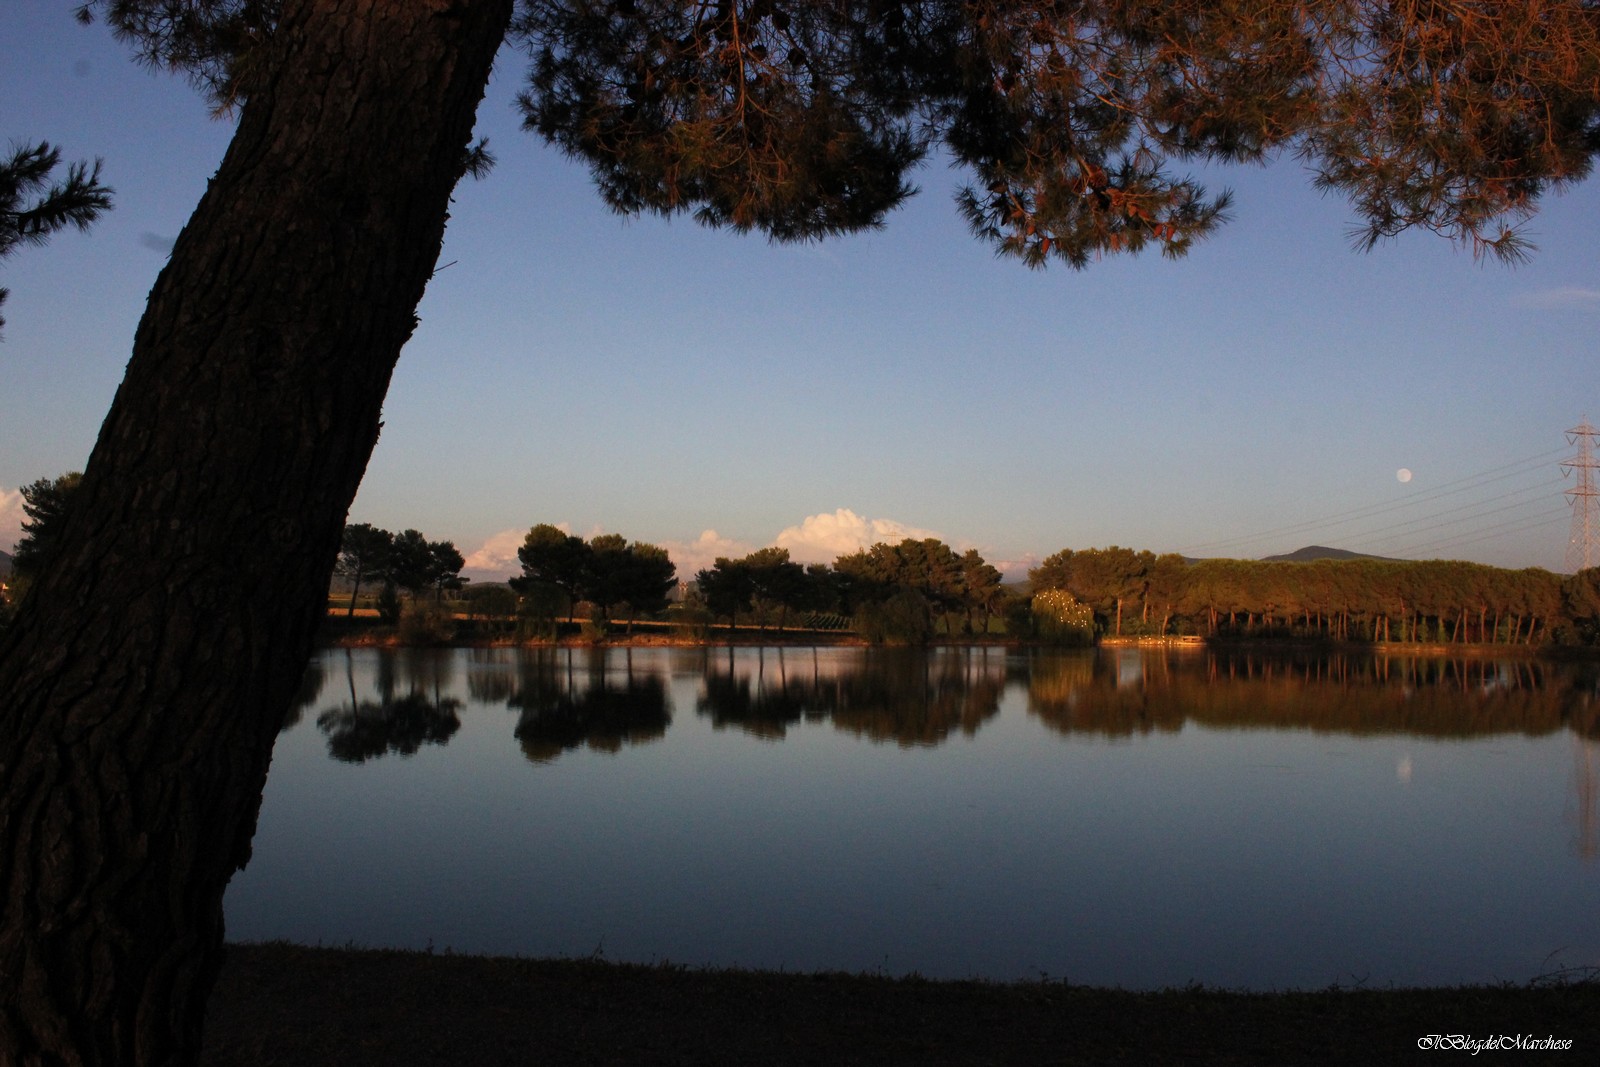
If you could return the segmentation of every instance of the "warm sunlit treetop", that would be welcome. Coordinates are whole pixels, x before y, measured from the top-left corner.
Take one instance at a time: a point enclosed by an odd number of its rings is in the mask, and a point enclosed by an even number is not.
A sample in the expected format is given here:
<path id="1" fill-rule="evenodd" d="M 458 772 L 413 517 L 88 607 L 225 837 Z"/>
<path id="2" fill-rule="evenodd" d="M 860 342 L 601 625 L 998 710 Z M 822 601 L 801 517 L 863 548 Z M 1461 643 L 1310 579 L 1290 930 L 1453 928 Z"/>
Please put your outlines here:
<path id="1" fill-rule="evenodd" d="M 621 212 L 691 213 L 703 222 L 800 240 L 873 226 L 913 192 L 908 171 L 936 149 L 949 154 L 970 176 L 958 202 L 975 232 L 1033 266 L 1054 258 L 1080 268 L 1098 254 L 1154 247 L 1176 256 L 1226 218 L 1228 195 L 1209 193 L 1181 170 L 1187 160 L 1252 160 L 1285 150 L 1303 155 L 1320 185 L 1349 198 L 1359 245 L 1422 226 L 1483 253 L 1514 260 L 1527 252 L 1517 228 L 1545 192 L 1585 177 L 1600 139 L 1600 10 L 1584 0 L 1300 0 L 1030 0 L 519 0 L 512 37 L 531 59 L 522 104 L 527 126 L 589 164 L 605 200 Z M 258 60 L 291 0 L 91 0 L 81 13 L 105 18 L 151 62 L 186 70 L 221 108 L 248 95 Z"/>

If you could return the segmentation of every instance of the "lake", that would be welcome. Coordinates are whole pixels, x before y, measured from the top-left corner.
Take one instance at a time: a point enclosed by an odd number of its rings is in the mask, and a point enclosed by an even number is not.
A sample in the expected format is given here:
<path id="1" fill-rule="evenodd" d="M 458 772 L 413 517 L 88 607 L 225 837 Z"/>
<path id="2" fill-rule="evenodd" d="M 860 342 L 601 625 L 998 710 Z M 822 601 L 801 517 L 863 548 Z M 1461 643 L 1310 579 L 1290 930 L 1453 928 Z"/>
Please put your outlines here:
<path id="1" fill-rule="evenodd" d="M 1600 963 L 1600 692 L 1593 664 L 1129 650 L 650 649 L 326 649 L 313 658 L 296 713 L 278 740 L 250 863 L 225 898 L 229 938 L 723 966 L 1025 979 L 1143 988 L 1187 985 L 1263 989 L 1509 982 Z"/>

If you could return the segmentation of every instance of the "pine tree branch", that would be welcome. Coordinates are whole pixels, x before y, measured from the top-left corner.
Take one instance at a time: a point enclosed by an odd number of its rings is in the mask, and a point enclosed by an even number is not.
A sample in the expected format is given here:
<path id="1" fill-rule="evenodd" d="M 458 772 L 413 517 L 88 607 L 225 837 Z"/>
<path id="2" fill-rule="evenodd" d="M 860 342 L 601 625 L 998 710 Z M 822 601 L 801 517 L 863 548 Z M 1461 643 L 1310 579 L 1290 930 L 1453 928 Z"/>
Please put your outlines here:
<path id="1" fill-rule="evenodd" d="M 97 159 L 92 166 L 82 161 L 68 164 L 65 180 L 45 187 L 51 173 L 59 163 L 61 152 L 46 141 L 33 145 L 13 145 L 10 157 L 0 163 L 0 258 L 13 253 L 19 246 L 43 244 L 55 232 L 70 225 L 85 231 L 101 213 L 111 207 L 111 189 L 100 183 L 101 161 Z"/>

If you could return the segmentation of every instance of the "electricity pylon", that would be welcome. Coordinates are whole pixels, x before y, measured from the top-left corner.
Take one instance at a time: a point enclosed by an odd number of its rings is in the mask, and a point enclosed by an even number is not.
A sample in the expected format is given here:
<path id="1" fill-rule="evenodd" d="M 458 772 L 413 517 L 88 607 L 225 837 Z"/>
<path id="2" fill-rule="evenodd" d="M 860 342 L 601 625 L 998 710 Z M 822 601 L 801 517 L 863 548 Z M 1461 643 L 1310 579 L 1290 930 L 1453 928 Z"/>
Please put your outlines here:
<path id="1" fill-rule="evenodd" d="M 1579 425 L 1566 432 L 1568 443 L 1577 447 L 1577 454 L 1562 462 L 1563 476 L 1577 473 L 1576 486 L 1565 491 L 1572 507 L 1572 516 L 1566 560 L 1567 569 L 1575 572 L 1600 564 L 1600 492 L 1595 485 L 1595 471 L 1600 465 L 1594 457 L 1594 440 L 1600 433 L 1585 417 Z"/>

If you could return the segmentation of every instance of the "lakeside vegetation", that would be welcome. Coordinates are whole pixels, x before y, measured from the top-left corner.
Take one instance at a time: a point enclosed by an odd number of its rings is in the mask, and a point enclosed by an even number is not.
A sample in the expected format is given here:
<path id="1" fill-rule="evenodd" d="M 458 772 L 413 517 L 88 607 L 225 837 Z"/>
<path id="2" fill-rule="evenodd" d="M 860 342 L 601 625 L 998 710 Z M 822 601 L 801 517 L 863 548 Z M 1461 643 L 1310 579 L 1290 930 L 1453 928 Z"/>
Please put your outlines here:
<path id="1" fill-rule="evenodd" d="M 739 558 L 720 557 L 682 584 L 663 548 L 610 533 L 585 540 L 546 524 L 532 526 L 518 555 L 523 571 L 506 584 L 464 585 L 458 572 L 398 567 L 371 545 L 372 527 L 348 527 L 340 572 L 351 580 L 347 614 L 354 614 L 362 579 L 382 584 L 375 607 L 402 642 L 435 643 L 457 637 L 450 616 L 466 620 L 480 636 L 519 641 L 601 640 L 640 630 L 690 641 L 850 636 L 872 644 L 923 644 L 945 640 L 1004 640 L 1080 646 L 1111 638 L 1287 639 L 1326 642 L 1524 648 L 1600 646 L 1600 567 L 1565 576 L 1536 568 L 1514 570 L 1461 561 L 1321 558 L 1307 561 L 1196 559 L 1117 547 L 1057 551 L 1029 572 L 1027 583 L 1011 584 L 973 548 L 960 553 L 936 538 L 875 544 L 825 564 L 801 565 L 782 547 L 768 547 Z M 428 545 L 414 530 L 399 537 L 376 531 L 396 546 L 405 538 Z M 402 585 L 412 596 L 407 614 L 393 590 Z M 426 589 L 434 590 L 434 609 L 424 605 Z"/>
<path id="2" fill-rule="evenodd" d="M 549 641 L 568 636 L 589 642 L 642 631 L 693 641 L 756 638 L 856 638 L 872 644 L 920 644 L 962 638 L 1086 645 L 1105 638 L 1291 639 L 1330 642 L 1545 648 L 1600 647 L 1600 567 L 1562 576 L 1539 568 L 1509 569 L 1462 561 L 1323 558 L 1307 560 L 1196 559 L 1119 547 L 1060 550 L 1029 571 L 1027 582 L 1010 584 L 975 548 L 959 552 L 936 538 L 874 544 L 825 564 L 801 565 L 782 547 L 768 547 L 738 558 L 723 557 L 683 581 L 663 547 L 610 533 L 582 539 L 547 523 L 532 526 L 517 553 L 522 572 L 505 582 L 474 585 L 460 574 L 466 562 L 452 541 L 432 541 L 414 528 L 396 533 L 362 523 L 346 525 L 335 572 L 344 616 L 373 610 L 396 642 L 423 644 L 449 642 L 468 632 L 481 639 Z M 25 534 L 16 547 L 15 578 L 0 611 L 0 624 L 49 560 L 79 475 L 74 472 L 24 486 Z"/>
<path id="3" fill-rule="evenodd" d="M 1409 561 L 1366 558 L 1299 561 L 1218 559 L 1192 560 L 1114 547 L 1058 552 L 1030 573 L 1035 588 L 1064 588 L 1092 606 L 1100 633 L 1313 638 L 1337 641 L 1516 645 L 1595 644 L 1600 613 L 1600 567 L 1567 577 L 1537 568 L 1513 570 L 1462 561 Z"/>

